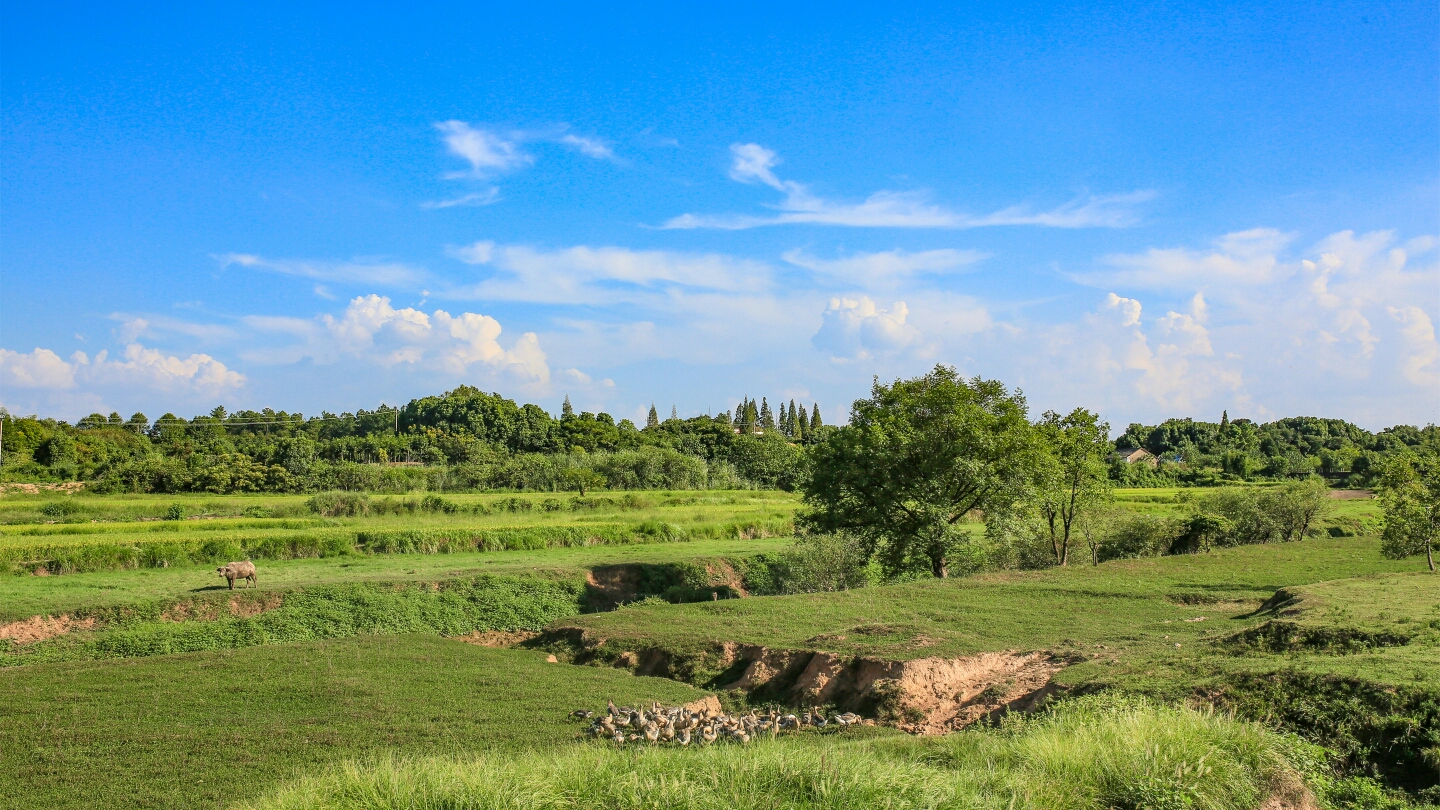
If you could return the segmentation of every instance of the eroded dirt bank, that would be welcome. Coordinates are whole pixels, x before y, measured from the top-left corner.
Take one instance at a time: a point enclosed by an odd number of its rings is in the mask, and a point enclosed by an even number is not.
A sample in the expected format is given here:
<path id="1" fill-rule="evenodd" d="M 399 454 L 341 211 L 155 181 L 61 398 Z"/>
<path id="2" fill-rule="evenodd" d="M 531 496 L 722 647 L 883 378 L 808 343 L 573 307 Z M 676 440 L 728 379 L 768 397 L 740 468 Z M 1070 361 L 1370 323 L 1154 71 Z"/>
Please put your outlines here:
<path id="1" fill-rule="evenodd" d="M 159 610 L 155 618 L 163 622 L 212 621 L 224 618 L 250 618 L 278 608 L 283 604 L 285 593 L 278 591 L 256 591 L 204 597 L 186 598 L 170 604 Z M 37 643 L 78 631 L 105 629 L 124 617 L 128 606 L 98 608 L 54 615 L 38 615 L 7 623 L 0 623 L 0 641 L 7 640 L 21 646 Z"/>
<path id="2" fill-rule="evenodd" d="M 1046 652 L 1024 651 L 991 652 L 955 658 L 932 657 L 905 661 L 885 660 L 813 650 L 772 649 L 761 646 L 721 642 L 697 653 L 678 654 L 660 648 L 618 651 L 604 639 L 589 638 L 580 628 L 561 628 L 532 641 L 535 645 L 567 650 L 573 664 L 608 663 L 644 676 L 668 677 L 708 688 L 743 691 L 751 700 L 776 702 L 797 707 L 831 705 L 842 711 L 853 711 L 914 734 L 942 734 L 1008 711 L 1030 711 L 1057 690 L 1051 679 L 1067 662 Z"/>

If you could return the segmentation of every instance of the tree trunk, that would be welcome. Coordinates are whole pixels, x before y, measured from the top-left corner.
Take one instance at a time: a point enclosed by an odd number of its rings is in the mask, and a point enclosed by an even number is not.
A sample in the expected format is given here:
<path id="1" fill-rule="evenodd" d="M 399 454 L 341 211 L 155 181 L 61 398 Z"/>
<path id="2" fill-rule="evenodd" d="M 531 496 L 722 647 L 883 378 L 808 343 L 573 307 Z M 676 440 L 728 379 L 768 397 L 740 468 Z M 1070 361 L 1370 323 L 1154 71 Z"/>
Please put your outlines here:
<path id="1" fill-rule="evenodd" d="M 931 556 L 932 574 L 937 578 L 947 578 L 948 572 L 943 553 Z"/>
<path id="2" fill-rule="evenodd" d="M 1434 559 L 1431 541 L 1427 539 L 1426 544 L 1426 550 L 1427 562 L 1429 569 L 1432 573 L 1436 571 L 1436 567 Z"/>

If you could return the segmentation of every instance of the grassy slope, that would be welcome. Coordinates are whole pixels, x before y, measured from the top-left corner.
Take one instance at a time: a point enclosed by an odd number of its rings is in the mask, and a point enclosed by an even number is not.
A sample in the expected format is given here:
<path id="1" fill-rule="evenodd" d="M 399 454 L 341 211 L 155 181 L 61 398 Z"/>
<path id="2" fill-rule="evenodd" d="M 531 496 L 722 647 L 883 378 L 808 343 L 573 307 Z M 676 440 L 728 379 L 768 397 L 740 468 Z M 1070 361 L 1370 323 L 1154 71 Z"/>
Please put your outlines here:
<path id="1" fill-rule="evenodd" d="M 590 567 L 619 563 L 666 563 L 702 557 L 741 556 L 779 550 L 790 544 L 788 539 L 770 538 L 752 539 L 731 538 L 699 540 L 668 544 L 558 548 L 530 551 L 475 552 L 431 555 L 419 554 L 354 556 L 258 562 L 259 590 L 283 590 L 318 585 L 374 581 L 429 581 L 486 574 L 547 573 L 576 574 Z M 226 587 L 211 567 L 179 567 L 103 571 L 51 577 L 18 576 L 0 577 L 0 621 L 93 607 L 126 604 L 144 600 L 173 600 Z"/>
<path id="2" fill-rule="evenodd" d="M 843 592 L 671 606 L 637 606 L 618 613 L 588 615 L 565 621 L 619 646 L 696 650 L 714 641 L 734 641 L 789 648 L 822 649 L 891 658 L 950 656 L 999 649 L 1092 649 L 1104 643 L 1107 659 L 1131 653 L 1161 653 L 1181 643 L 1180 651 L 1165 655 L 1183 657 L 1190 645 L 1261 621 L 1242 618 L 1280 588 L 1354 576 L 1415 570 L 1414 562 L 1382 560 L 1375 540 L 1345 538 L 1218 550 L 1210 554 L 1123 561 L 1036 572 L 997 574 L 941 581 L 931 580 Z M 1205 622 L 1185 622 L 1202 615 Z"/>
<path id="3" fill-rule="evenodd" d="M 634 678 L 623 672 L 547 664 L 540 652 L 485 649 L 429 636 L 384 636 L 116 661 L 33 666 L 0 671 L 0 796 L 4 807 L 216 807 L 253 797 L 279 783 L 339 759 L 384 751 L 412 754 L 526 749 L 572 739 L 579 729 L 563 717 L 572 706 L 602 707 L 605 700 L 685 702 L 701 693 L 671 680 Z"/>

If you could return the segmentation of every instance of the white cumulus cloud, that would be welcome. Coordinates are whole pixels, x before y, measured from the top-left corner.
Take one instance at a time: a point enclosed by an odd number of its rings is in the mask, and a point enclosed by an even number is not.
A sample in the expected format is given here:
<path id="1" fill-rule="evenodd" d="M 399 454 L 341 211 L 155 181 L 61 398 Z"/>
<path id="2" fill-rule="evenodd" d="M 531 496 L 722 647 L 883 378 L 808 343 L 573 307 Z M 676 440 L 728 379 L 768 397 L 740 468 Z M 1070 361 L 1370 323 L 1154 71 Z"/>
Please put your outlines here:
<path id="1" fill-rule="evenodd" d="M 37 347 L 27 354 L 0 348 L 0 377 L 6 385 L 24 388 L 57 389 L 72 388 L 75 384 L 75 367 L 51 350 Z"/>
<path id="2" fill-rule="evenodd" d="M 919 330 L 906 322 L 909 311 L 905 302 L 895 302 L 889 310 L 879 309 L 868 296 L 853 297 L 831 297 L 824 311 L 822 325 L 812 339 L 813 345 L 830 356 L 833 361 L 865 360 L 877 355 L 893 353 L 918 343 L 922 339 Z"/>
<path id="3" fill-rule="evenodd" d="M 502 327 L 494 317 L 468 311 L 454 315 L 440 308 L 428 313 L 412 307 L 396 308 L 389 297 L 372 294 L 353 298 L 339 317 L 326 313 L 313 320 L 268 316 L 250 316 L 243 321 L 256 331 L 299 339 L 279 348 L 251 354 L 258 362 L 291 363 L 307 357 L 323 363 L 333 363 L 341 356 L 359 357 L 389 368 L 402 364 L 430 366 L 459 376 L 477 365 L 528 386 L 543 386 L 551 380 L 547 359 L 535 333 L 524 333 L 507 348 L 500 343 Z"/>
<path id="4" fill-rule="evenodd" d="M 68 361 L 49 349 L 37 348 L 26 354 L 0 348 L 0 376 L 8 385 L 24 388 L 56 390 L 74 388 L 78 385 L 93 386 L 115 385 L 142 386 L 167 391 L 182 389 L 205 392 L 211 392 L 244 386 L 245 375 L 231 370 L 222 362 L 207 354 L 197 353 L 182 357 L 165 353 L 138 343 L 128 343 L 119 359 L 108 360 L 108 351 L 102 350 L 92 359 L 83 352 L 74 352 Z"/>

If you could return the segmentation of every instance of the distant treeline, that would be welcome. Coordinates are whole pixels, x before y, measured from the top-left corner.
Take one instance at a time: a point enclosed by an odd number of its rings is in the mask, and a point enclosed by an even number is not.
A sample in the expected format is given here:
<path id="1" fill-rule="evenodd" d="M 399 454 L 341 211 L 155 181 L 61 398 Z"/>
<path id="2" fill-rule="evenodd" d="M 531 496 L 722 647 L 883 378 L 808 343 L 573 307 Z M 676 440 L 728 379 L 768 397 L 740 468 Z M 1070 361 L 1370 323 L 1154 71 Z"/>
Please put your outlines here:
<path id="1" fill-rule="evenodd" d="M 833 429 L 824 425 L 817 405 L 807 408 L 792 401 L 773 410 L 767 401 L 744 400 L 733 413 L 661 420 L 652 406 L 645 428 L 603 413 L 574 412 L 567 399 L 558 420 L 539 407 L 463 386 L 443 395 L 414 400 L 402 407 L 307 417 L 270 409 L 229 413 L 223 408 L 187 420 L 168 413 L 151 422 L 145 415 L 93 414 L 72 425 L 52 419 L 4 417 L 2 479 L 12 481 L 90 481 L 94 490 L 113 492 L 308 492 L 334 490 L 389 492 L 498 490 L 579 491 L 594 489 L 792 488 L 802 467 L 805 447 Z"/>
<path id="2" fill-rule="evenodd" d="M 1421 428 L 1399 425 L 1374 433 L 1342 420 L 1312 417 L 1294 417 L 1258 424 L 1247 419 L 1230 420 L 1224 413 L 1219 423 L 1175 418 L 1153 426 L 1132 423 L 1115 441 L 1119 454 L 1142 448 L 1155 457 L 1155 463 L 1116 463 L 1112 476 L 1118 485 L 1127 486 L 1188 484 L 1213 485 L 1229 481 L 1280 480 L 1318 475 L 1349 486 L 1366 487 L 1374 485 L 1386 457 L 1401 450 L 1430 455 L 1440 454 L 1440 431 L 1434 424 Z"/>
<path id="3" fill-rule="evenodd" d="M 312 492 L 334 490 L 386 492 L 502 490 L 567 491 L 609 489 L 793 488 L 805 471 L 808 448 L 836 429 L 824 424 L 817 405 L 749 400 L 716 416 L 662 419 L 652 405 L 645 427 L 602 413 L 574 412 L 567 400 L 558 419 L 539 407 L 463 385 L 445 394 L 417 399 L 401 407 L 312 416 L 273 410 L 228 412 L 223 407 L 187 420 L 168 413 L 152 421 L 144 415 L 93 414 L 72 425 L 59 420 L 3 415 L 3 481 L 89 481 L 92 489 L 114 492 Z M 1224 418 L 1218 424 L 1174 419 L 1155 426 L 1132 424 L 1117 440 L 1110 478 L 1119 486 L 1211 485 L 1227 481 L 1296 478 L 1316 473 L 1366 486 L 1386 455 L 1400 449 L 1440 452 L 1440 436 L 1435 427 L 1397 426 L 1375 434 L 1340 420 L 1300 417 L 1263 424 Z M 1156 457 L 1127 464 L 1121 455 L 1140 447 Z"/>

